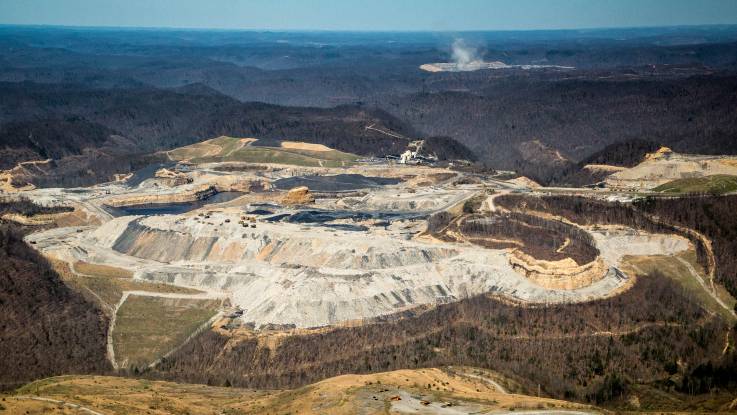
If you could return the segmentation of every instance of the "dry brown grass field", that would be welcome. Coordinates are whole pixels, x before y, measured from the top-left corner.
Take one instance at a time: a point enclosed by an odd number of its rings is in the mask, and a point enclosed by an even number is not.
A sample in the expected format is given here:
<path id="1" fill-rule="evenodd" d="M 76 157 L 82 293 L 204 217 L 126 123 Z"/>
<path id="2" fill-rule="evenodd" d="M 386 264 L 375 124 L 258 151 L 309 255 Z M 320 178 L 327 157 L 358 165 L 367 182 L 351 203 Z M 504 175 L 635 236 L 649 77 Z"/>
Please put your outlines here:
<path id="1" fill-rule="evenodd" d="M 121 415 L 128 414 L 187 414 L 191 415 L 230 414 L 380 414 L 399 413 L 416 408 L 416 413 L 439 414 L 485 413 L 498 411 L 549 410 L 597 411 L 589 406 L 557 400 L 507 393 L 495 386 L 496 381 L 505 382 L 499 376 L 486 370 L 466 367 L 446 367 L 386 372 L 367 375 L 345 375 L 332 378 L 294 390 L 278 390 L 260 391 L 228 387 L 197 385 L 101 376 L 63 376 L 41 380 L 22 387 L 12 395 L 4 396 L 2 403 L 8 412 L 35 414 L 47 413 L 70 414 L 83 412 L 67 405 L 78 405 L 96 413 Z M 38 401 L 39 398 L 55 401 Z"/>

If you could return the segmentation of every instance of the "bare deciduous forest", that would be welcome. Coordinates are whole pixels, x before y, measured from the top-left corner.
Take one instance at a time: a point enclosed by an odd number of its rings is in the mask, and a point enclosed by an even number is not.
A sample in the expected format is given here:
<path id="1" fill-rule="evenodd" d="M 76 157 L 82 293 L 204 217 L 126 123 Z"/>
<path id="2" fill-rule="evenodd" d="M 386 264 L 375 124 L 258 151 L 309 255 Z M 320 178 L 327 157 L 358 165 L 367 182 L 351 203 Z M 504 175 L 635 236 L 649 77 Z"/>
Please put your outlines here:
<path id="1" fill-rule="evenodd" d="M 279 388 L 300 386 L 328 377 L 346 373 L 366 373 L 405 368 L 430 367 L 445 365 L 466 365 L 490 368 L 517 379 L 536 379 L 547 396 L 602 403 L 620 396 L 630 383 L 646 383 L 672 379 L 676 373 L 687 374 L 697 383 L 698 374 L 689 371 L 702 364 L 720 365 L 721 345 L 711 339 L 724 337 L 728 329 L 724 322 L 705 313 L 695 300 L 661 275 L 652 275 L 638 281 L 632 289 L 617 297 L 590 303 L 527 308 L 510 305 L 492 297 L 481 296 L 441 306 L 410 318 L 352 328 L 336 328 L 326 333 L 289 337 L 280 342 L 274 351 L 262 346 L 254 339 L 225 347 L 229 339 L 212 331 L 204 333 L 163 363 L 154 371 L 144 372 L 145 376 L 172 380 L 233 386 Z M 673 388 L 688 387 L 671 380 Z M 724 387 L 733 386 L 721 379 Z"/>
<path id="2" fill-rule="evenodd" d="M 82 296 L 65 285 L 46 260 L 22 240 L 22 231 L 15 225 L 0 223 L 0 335 L 0 389 L 14 388 L 26 382 L 45 377 L 64 374 L 102 373 L 111 369 L 106 357 L 105 343 L 108 320 L 96 306 L 86 301 Z M 21 208 L 16 209 L 27 214 L 36 209 Z"/>

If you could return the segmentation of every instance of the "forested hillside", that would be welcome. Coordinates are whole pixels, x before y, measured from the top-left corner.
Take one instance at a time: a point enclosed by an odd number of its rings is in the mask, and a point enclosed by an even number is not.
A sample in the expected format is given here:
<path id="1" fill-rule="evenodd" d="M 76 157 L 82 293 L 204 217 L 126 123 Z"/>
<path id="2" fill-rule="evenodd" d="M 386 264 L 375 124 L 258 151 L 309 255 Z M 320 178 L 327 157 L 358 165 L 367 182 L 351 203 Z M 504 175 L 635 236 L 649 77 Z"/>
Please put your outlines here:
<path id="1" fill-rule="evenodd" d="M 8 389 L 38 378 L 64 374 L 102 373 L 110 369 L 106 356 L 106 335 L 108 320 L 98 308 L 65 285 L 46 260 L 22 240 L 22 231 L 16 226 L 0 221 L 0 357 L 0 389 Z M 15 211 L 28 215 L 39 212 L 39 208 L 27 202 L 18 206 L 0 205 L 0 212 Z M 47 213 L 43 208 L 40 212 Z"/>

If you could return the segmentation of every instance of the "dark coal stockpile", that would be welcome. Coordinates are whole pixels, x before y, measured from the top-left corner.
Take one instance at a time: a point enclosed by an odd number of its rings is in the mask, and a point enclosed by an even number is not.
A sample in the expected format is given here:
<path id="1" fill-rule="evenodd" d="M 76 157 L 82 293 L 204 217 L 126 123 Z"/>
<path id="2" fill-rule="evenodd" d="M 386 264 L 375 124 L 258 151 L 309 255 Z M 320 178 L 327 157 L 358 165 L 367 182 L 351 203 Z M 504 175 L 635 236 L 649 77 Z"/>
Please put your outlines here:
<path id="1" fill-rule="evenodd" d="M 274 213 L 274 212 L 269 210 L 263 209 L 255 209 L 247 212 L 248 214 L 257 215 L 270 215 Z"/>
<path id="2" fill-rule="evenodd" d="M 351 220 L 355 222 L 370 220 L 375 220 L 374 226 L 389 226 L 392 221 L 406 219 L 416 219 L 425 217 L 425 215 L 397 213 L 398 212 L 374 212 L 352 211 L 334 211 L 314 209 L 299 211 L 295 213 L 281 213 L 263 219 L 268 222 L 285 222 L 326 227 L 338 230 L 362 232 L 369 229 L 367 226 L 349 223 L 330 223 L 339 220 Z"/>
<path id="3" fill-rule="evenodd" d="M 331 176 L 302 176 L 286 178 L 275 181 L 273 185 L 276 189 L 285 190 L 301 186 L 307 186 L 311 191 L 327 192 L 348 191 L 366 188 L 374 188 L 387 185 L 392 185 L 400 183 L 402 179 L 365 176 L 358 174 L 340 174 Z"/>

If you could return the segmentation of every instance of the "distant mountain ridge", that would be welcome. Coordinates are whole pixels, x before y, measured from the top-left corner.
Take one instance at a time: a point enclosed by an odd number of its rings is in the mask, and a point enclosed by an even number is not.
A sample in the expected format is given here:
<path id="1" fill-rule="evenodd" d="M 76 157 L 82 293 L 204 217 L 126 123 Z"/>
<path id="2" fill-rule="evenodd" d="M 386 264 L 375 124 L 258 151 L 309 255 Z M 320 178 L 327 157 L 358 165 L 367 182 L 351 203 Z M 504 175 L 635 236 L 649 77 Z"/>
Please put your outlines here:
<path id="1" fill-rule="evenodd" d="M 364 155 L 401 152 L 405 143 L 363 128 L 373 122 L 403 136 L 414 138 L 449 137 L 461 144 L 439 142 L 442 157 L 468 159 L 470 153 L 486 167 L 517 171 L 542 183 L 573 184 L 588 180 L 582 177 L 569 181 L 577 163 L 619 141 L 650 140 L 684 153 L 737 153 L 737 75 L 737 25 L 714 26 L 515 32 L 478 32 L 471 35 L 479 40 L 478 55 L 486 61 L 500 60 L 510 65 L 559 65 L 575 67 L 571 70 L 542 69 L 525 71 L 508 68 L 457 73 L 428 73 L 418 68 L 424 63 L 449 61 L 454 33 L 346 33 L 117 30 L 96 31 L 83 28 L 0 26 L 0 123 L 82 118 L 92 129 L 107 128 L 130 141 L 138 152 L 178 147 L 221 135 L 254 136 L 316 142 L 344 151 Z M 573 166 L 551 166 L 522 158 L 519 145 L 536 139 L 572 161 Z M 8 146 L 2 154 L 5 167 L 41 151 L 30 145 Z M 54 134 L 62 141 L 74 141 L 74 135 L 59 126 Z M 77 147 L 64 144 L 59 150 L 75 154 Z"/>
<path id="2" fill-rule="evenodd" d="M 100 89 L 68 84 L 39 84 L 25 83 L 0 83 L 0 169 L 8 169 L 23 161 L 57 158 L 63 166 L 65 157 L 76 157 L 73 166 L 65 165 L 63 175 L 84 177 L 79 184 L 110 180 L 112 174 L 126 172 L 125 158 L 183 146 L 221 135 L 300 141 L 325 145 L 344 152 L 367 156 L 397 155 L 405 151 L 409 143 L 419 136 L 414 129 L 381 109 L 357 105 L 347 105 L 331 108 L 286 107 L 260 103 L 242 103 L 201 85 L 173 90 L 150 88 Z M 474 154 L 467 148 L 449 137 L 429 137 L 425 150 L 437 154 L 441 160 L 466 159 L 475 160 Z M 107 171 L 105 160 L 113 158 L 117 171 Z M 99 173 L 99 178 L 85 174 L 89 170 Z M 131 161 L 129 168 L 140 163 Z M 87 163 L 95 161 L 94 169 Z"/>

